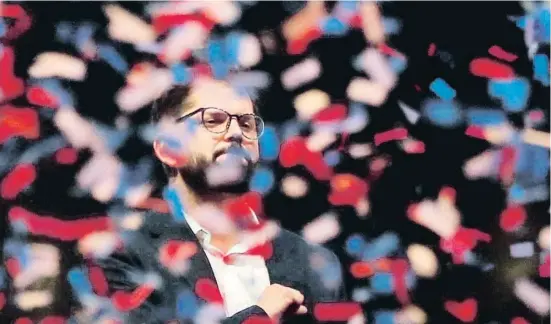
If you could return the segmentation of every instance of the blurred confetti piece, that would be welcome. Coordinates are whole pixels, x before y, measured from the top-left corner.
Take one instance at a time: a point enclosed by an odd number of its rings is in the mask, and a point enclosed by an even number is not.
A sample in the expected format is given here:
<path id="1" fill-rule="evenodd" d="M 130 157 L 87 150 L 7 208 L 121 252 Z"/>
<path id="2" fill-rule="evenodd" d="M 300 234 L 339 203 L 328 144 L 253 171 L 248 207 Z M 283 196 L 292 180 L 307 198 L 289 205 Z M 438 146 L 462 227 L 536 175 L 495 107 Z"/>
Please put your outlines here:
<path id="1" fill-rule="evenodd" d="M 395 252 L 398 248 L 400 243 L 400 239 L 395 233 L 391 232 L 386 232 L 367 244 L 363 251 L 362 256 L 362 260 L 367 261 L 372 261 L 384 257 L 388 256 Z"/>
<path id="2" fill-rule="evenodd" d="M 438 261 L 433 251 L 427 247 L 419 244 L 411 244 L 407 249 L 407 256 L 409 260 L 411 267 L 416 274 L 421 277 L 433 277 L 437 274 L 438 270 Z"/>
<path id="3" fill-rule="evenodd" d="M 48 291 L 44 290 L 31 290 L 17 293 L 14 297 L 14 301 L 18 308 L 24 311 L 29 311 L 37 308 L 41 308 L 49 306 L 53 302 L 53 298 L 52 294 Z"/>
<path id="4" fill-rule="evenodd" d="M 543 147 L 548 148 L 550 147 L 551 137 L 549 133 L 532 129 L 527 129 L 522 132 L 522 137 L 525 143 L 539 146 Z"/>
<path id="5" fill-rule="evenodd" d="M 208 29 L 205 28 L 203 24 L 195 21 L 190 21 L 181 26 L 171 30 L 168 36 L 163 43 L 163 47 L 160 59 L 167 64 L 179 63 L 183 59 L 187 57 L 191 54 L 191 51 L 199 49 L 203 47 L 208 37 Z"/>
<path id="6" fill-rule="evenodd" d="M 14 52 L 11 47 L 3 46 L 5 47 L 0 47 L 0 103 L 15 98 L 24 93 L 25 86 L 23 81 L 21 78 L 17 78 L 14 73 L 14 67 L 15 61 Z"/>
<path id="7" fill-rule="evenodd" d="M 510 248 L 510 253 L 511 257 L 516 258 L 527 258 L 531 257 L 534 253 L 534 246 L 533 242 L 524 242 L 520 243 L 516 243 L 511 245 Z"/>
<path id="8" fill-rule="evenodd" d="M 109 20 L 108 29 L 109 36 L 113 39 L 118 41 L 131 43 L 132 44 L 137 44 L 154 42 L 156 40 L 156 36 L 155 32 L 151 26 L 137 16 L 131 13 L 117 5 L 111 4 L 103 6 L 105 14 Z"/>
<path id="9" fill-rule="evenodd" d="M 377 3 L 373 2 L 362 2 L 359 6 L 362 24 L 362 29 L 365 37 L 367 41 L 373 44 L 379 44 L 385 42 L 385 32 L 381 14 Z"/>
<path id="10" fill-rule="evenodd" d="M 34 62 L 28 70 L 29 76 L 36 78 L 43 78 L 58 77 L 72 80 L 81 81 L 85 78 L 87 69 L 85 62 L 79 59 L 63 53 L 47 52 L 41 54 L 36 57 Z"/>
<path id="11" fill-rule="evenodd" d="M 73 148 L 69 147 L 65 147 L 56 151 L 55 155 L 55 159 L 57 163 L 64 165 L 71 165 L 75 163 L 77 161 L 78 157 L 78 151 Z"/>
<path id="12" fill-rule="evenodd" d="M 424 310 L 419 307 L 415 305 L 409 305 L 401 310 L 396 314 L 396 324 L 424 324 L 428 322 L 428 317 Z"/>
<path id="13" fill-rule="evenodd" d="M 274 175 L 271 169 L 267 168 L 259 167 L 254 172 L 249 184 L 250 190 L 258 192 L 264 195 L 268 193 L 272 188 L 275 183 Z"/>
<path id="14" fill-rule="evenodd" d="M 373 151 L 372 147 L 368 144 L 356 144 L 358 143 L 350 145 L 348 152 L 352 157 L 357 159 L 366 157 L 372 154 L 374 152 Z"/>
<path id="15" fill-rule="evenodd" d="M 314 307 L 313 313 L 315 318 L 319 321 L 325 322 L 326 321 L 346 321 L 357 314 L 362 312 L 361 306 L 357 303 L 351 302 L 343 302 L 339 303 L 317 303 Z"/>
<path id="16" fill-rule="evenodd" d="M 83 118 L 73 109 L 59 109 L 54 116 L 54 123 L 71 144 L 74 148 L 89 148 L 93 151 L 103 151 L 105 146 L 101 138 L 99 138 L 94 128 L 87 120 Z"/>
<path id="17" fill-rule="evenodd" d="M 385 86 L 379 83 L 366 79 L 367 78 L 355 77 L 349 84 L 346 91 L 347 97 L 351 100 L 361 102 L 373 106 L 380 106 L 386 101 L 389 89 Z"/>
<path id="18" fill-rule="evenodd" d="M 116 71 L 124 75 L 126 75 L 129 69 L 128 64 L 125 59 L 114 46 L 106 44 L 98 44 L 97 48 L 99 57 L 107 63 Z"/>
<path id="19" fill-rule="evenodd" d="M 121 311 L 126 312 L 137 308 L 142 305 L 153 292 L 154 292 L 155 288 L 148 284 L 143 284 L 131 292 L 121 291 L 117 291 L 112 295 L 111 299 L 115 308 Z"/>
<path id="20" fill-rule="evenodd" d="M 494 45 L 487 51 L 493 56 L 506 61 L 511 62 L 515 61 L 518 57 L 517 55 L 508 52 L 504 50 L 499 46 L 498 45 Z"/>
<path id="21" fill-rule="evenodd" d="M 281 191 L 287 196 L 293 198 L 298 198 L 303 197 L 307 193 L 308 189 L 308 184 L 305 180 L 298 176 L 294 175 L 286 175 L 281 181 Z"/>
<path id="22" fill-rule="evenodd" d="M 396 75 L 389 65 L 388 61 L 384 57 L 381 52 L 374 48 L 367 48 L 360 56 L 363 63 L 363 67 L 365 71 L 370 77 L 370 79 L 382 85 L 387 88 L 393 88 L 397 81 Z"/>
<path id="23" fill-rule="evenodd" d="M 320 63 L 318 59 L 314 57 L 310 57 L 299 63 L 282 72 L 281 81 L 284 89 L 289 90 L 294 90 L 300 86 L 310 82 L 316 79 L 320 76 L 322 68 Z"/>
<path id="24" fill-rule="evenodd" d="M 336 174 L 330 181 L 331 190 L 328 197 L 329 202 L 334 205 L 339 206 L 345 205 L 354 206 L 363 198 L 367 195 L 368 190 L 368 186 L 366 182 L 353 174 Z"/>
<path id="25" fill-rule="evenodd" d="M 77 246 L 79 252 L 85 257 L 104 258 L 110 255 L 116 248 L 120 242 L 119 236 L 115 233 L 110 231 L 97 231 L 85 235 L 79 239 Z"/>
<path id="26" fill-rule="evenodd" d="M 396 128 L 387 131 L 375 134 L 374 141 L 376 146 L 378 146 L 386 142 L 394 140 L 402 140 L 407 139 L 408 133 L 407 129 L 405 128 Z"/>
<path id="27" fill-rule="evenodd" d="M 240 6 L 236 3 L 228 1 L 222 1 L 220 2 L 217 1 L 213 2 L 209 2 L 205 3 L 202 11 L 205 16 L 221 25 L 225 26 L 229 26 L 237 22 L 241 18 L 242 12 Z"/>
<path id="28" fill-rule="evenodd" d="M 117 92 L 115 101 L 123 112 L 133 112 L 145 106 L 161 96 L 164 93 L 172 86 L 173 80 L 172 72 L 168 69 L 157 69 L 150 74 L 146 82 L 139 85 L 138 86 L 124 87 Z"/>
<path id="29" fill-rule="evenodd" d="M 476 58 L 469 64 L 470 71 L 473 75 L 490 79 L 510 79 L 514 77 L 515 73 L 513 69 L 509 66 L 492 59 L 486 58 Z"/>
<path id="30" fill-rule="evenodd" d="M 409 106 L 401 101 L 397 101 L 400 108 L 404 114 L 407 120 L 412 124 L 416 124 L 421 115 L 420 114 L 420 113 L 413 109 Z"/>
<path id="31" fill-rule="evenodd" d="M 29 108 L 21 108 L 9 105 L 0 106 L 0 144 L 13 137 L 21 136 L 28 139 L 36 139 L 40 136 L 39 121 L 37 112 L 33 109 Z"/>
<path id="32" fill-rule="evenodd" d="M 325 213 L 312 221 L 305 225 L 302 231 L 303 237 L 308 241 L 315 244 L 323 244 L 328 241 L 336 237 L 340 232 L 340 225 L 336 214 L 332 213 Z"/>
<path id="33" fill-rule="evenodd" d="M 465 323 L 473 322 L 476 319 L 478 311 L 478 304 L 475 298 L 470 298 L 461 302 L 453 301 L 445 301 L 445 309 L 455 317 Z"/>
<path id="34" fill-rule="evenodd" d="M 550 228 L 548 225 L 540 230 L 538 237 L 538 243 L 541 248 L 545 250 L 549 250 L 550 246 Z"/>
<path id="35" fill-rule="evenodd" d="M 515 281 L 514 286 L 514 292 L 518 299 L 524 303 L 527 307 L 541 316 L 545 316 L 549 314 L 550 306 L 550 300 L 549 293 L 528 279 L 524 278 L 520 278 Z"/>
<path id="36" fill-rule="evenodd" d="M 507 111 L 512 112 L 518 112 L 523 110 L 526 106 L 531 91 L 529 82 L 525 79 L 516 77 L 509 80 L 493 79 L 488 83 L 489 89 L 488 91 L 491 96 L 500 100 Z"/>
<path id="37" fill-rule="evenodd" d="M 280 143 L 277 132 L 275 127 L 270 125 L 265 125 L 264 132 L 262 136 L 259 140 L 260 155 L 263 160 L 271 161 L 276 160 L 279 152 Z"/>
<path id="38" fill-rule="evenodd" d="M 534 79 L 542 83 L 543 86 L 549 87 L 550 83 L 549 58 L 544 54 L 536 54 L 533 59 Z"/>
<path id="39" fill-rule="evenodd" d="M 2 181 L 0 190 L 1 192 L 1 196 L 5 199 L 14 199 L 17 195 L 20 192 L 33 183 L 36 177 L 36 171 L 34 165 L 30 164 L 20 164 L 15 167 Z"/>
<path id="40" fill-rule="evenodd" d="M 336 140 L 336 134 L 332 132 L 324 131 L 315 131 L 306 139 L 306 145 L 307 149 L 313 152 L 318 152 L 323 150 L 326 148 Z"/>
<path id="41" fill-rule="evenodd" d="M 240 37 L 239 40 L 237 52 L 239 65 L 244 68 L 250 68 L 254 66 L 260 62 L 262 55 L 260 42 L 258 40 L 254 35 L 250 34 L 245 34 Z"/>
<path id="42" fill-rule="evenodd" d="M 425 116 L 434 124 L 443 127 L 452 127 L 456 126 L 460 123 L 462 118 L 462 114 L 461 110 L 458 105 L 451 101 L 441 100 L 430 100 L 425 102 L 422 108 Z"/>
<path id="43" fill-rule="evenodd" d="M 452 100 L 456 95 L 456 91 L 444 80 L 440 78 L 436 78 L 429 86 L 430 90 L 443 100 Z"/>
<path id="44" fill-rule="evenodd" d="M 297 96 L 294 100 L 293 104 L 297 112 L 299 120 L 308 120 L 323 109 L 330 106 L 330 98 L 328 94 L 320 90 L 316 89 L 312 89 L 305 92 Z"/>
<path id="45" fill-rule="evenodd" d="M 48 277 L 52 278 L 58 276 L 60 269 L 60 254 L 58 249 L 52 245 L 48 244 L 35 243 L 30 245 L 30 250 L 28 264 L 23 267 L 23 268 L 14 278 L 13 285 L 18 289 L 22 289 L 27 287 L 42 278 Z"/>
<path id="46" fill-rule="evenodd" d="M 527 218 L 526 210 L 523 206 L 519 205 L 507 207 L 501 214 L 500 217 L 500 226 L 504 231 L 508 232 L 512 232 L 518 230 L 525 222 Z"/>
<path id="47" fill-rule="evenodd" d="M 305 7 L 286 21 L 283 23 L 282 30 L 283 35 L 287 41 L 293 41 L 301 38 L 316 26 L 317 24 L 326 14 L 323 2 L 312 1 L 307 3 Z"/>
<path id="48" fill-rule="evenodd" d="M 221 294 L 216 285 L 212 280 L 205 278 L 200 278 L 196 283 L 195 287 L 195 291 L 196 295 L 209 303 L 218 304 L 223 304 L 223 299 Z"/>
<path id="49" fill-rule="evenodd" d="M 13 25 L 6 30 L 3 37 L 9 40 L 14 39 L 18 37 L 30 28 L 32 24 L 31 18 L 27 15 L 25 11 L 20 5 L 16 4 L 3 4 L 0 12 L 1 16 L 6 18 L 13 19 L 14 21 Z"/>
<path id="50" fill-rule="evenodd" d="M 41 216 L 28 211 L 20 207 L 16 206 L 11 208 L 8 213 L 8 217 L 11 222 L 23 221 L 30 233 L 58 239 L 64 241 L 69 241 L 76 240 L 92 232 L 96 231 L 107 230 L 110 226 L 110 220 L 106 217 L 87 218 L 70 221 L 65 221 L 46 216 Z"/>
<path id="51" fill-rule="evenodd" d="M 51 92 L 47 89 L 43 87 L 37 86 L 31 86 L 27 91 L 27 98 L 31 104 L 35 104 L 36 105 L 51 108 L 55 108 L 59 107 L 60 103 L 55 94 Z"/>

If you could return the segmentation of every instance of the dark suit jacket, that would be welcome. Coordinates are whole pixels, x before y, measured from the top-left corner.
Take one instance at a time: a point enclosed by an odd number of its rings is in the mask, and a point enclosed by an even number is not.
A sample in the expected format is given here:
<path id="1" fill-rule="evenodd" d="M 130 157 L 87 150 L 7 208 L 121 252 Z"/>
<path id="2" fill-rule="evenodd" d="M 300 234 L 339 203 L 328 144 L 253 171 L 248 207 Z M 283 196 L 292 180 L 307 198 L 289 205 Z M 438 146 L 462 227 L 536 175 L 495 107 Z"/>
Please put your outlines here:
<path id="1" fill-rule="evenodd" d="M 162 278 L 162 288 L 155 290 L 141 306 L 123 314 L 126 323 L 136 324 L 147 323 L 166 323 L 173 319 L 177 323 L 192 323 L 191 319 L 186 320 L 178 319 L 177 310 L 177 294 L 186 290 L 195 293 L 196 282 L 202 278 L 207 278 L 216 283 L 212 268 L 197 238 L 186 223 L 177 223 L 170 214 L 151 213 L 146 216 L 144 225 L 137 231 L 124 233 L 125 247 L 106 258 L 95 261 L 103 270 L 109 285 L 111 293 L 118 290 L 133 291 L 140 285 L 134 279 L 136 274 L 155 273 Z M 283 318 L 284 323 L 316 323 L 313 316 L 314 305 L 318 303 L 340 301 L 344 301 L 346 297 L 342 277 L 342 269 L 335 254 L 320 246 L 310 244 L 301 237 L 289 231 L 282 229 L 272 242 L 273 254 L 266 262 L 271 284 L 279 284 L 299 290 L 305 297 L 305 305 L 310 313 L 304 316 L 291 315 Z M 169 272 L 159 261 L 159 249 L 166 241 L 172 239 L 196 242 L 200 250 L 190 259 L 190 267 L 184 276 L 176 276 Z M 327 289 L 321 280 L 321 275 L 310 267 L 309 256 L 313 253 L 318 253 L 326 258 L 328 262 L 335 262 L 340 270 L 336 275 L 338 283 L 335 289 Z M 256 315 L 267 315 L 259 306 L 251 306 L 223 320 L 223 324 L 239 324 Z M 207 302 L 198 297 L 198 308 Z"/>

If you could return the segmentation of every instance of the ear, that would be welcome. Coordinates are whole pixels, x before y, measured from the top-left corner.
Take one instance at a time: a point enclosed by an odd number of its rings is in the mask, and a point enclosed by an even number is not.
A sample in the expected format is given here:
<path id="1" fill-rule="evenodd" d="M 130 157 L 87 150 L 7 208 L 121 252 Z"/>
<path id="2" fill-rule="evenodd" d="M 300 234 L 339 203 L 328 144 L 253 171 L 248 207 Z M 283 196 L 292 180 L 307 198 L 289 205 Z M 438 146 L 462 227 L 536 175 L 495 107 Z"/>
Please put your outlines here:
<path id="1" fill-rule="evenodd" d="M 153 143 L 153 146 L 156 157 L 162 162 L 167 165 L 171 167 L 176 167 L 177 163 L 177 161 L 174 157 L 170 155 L 168 151 L 167 144 L 163 143 L 163 142 L 156 139 Z"/>

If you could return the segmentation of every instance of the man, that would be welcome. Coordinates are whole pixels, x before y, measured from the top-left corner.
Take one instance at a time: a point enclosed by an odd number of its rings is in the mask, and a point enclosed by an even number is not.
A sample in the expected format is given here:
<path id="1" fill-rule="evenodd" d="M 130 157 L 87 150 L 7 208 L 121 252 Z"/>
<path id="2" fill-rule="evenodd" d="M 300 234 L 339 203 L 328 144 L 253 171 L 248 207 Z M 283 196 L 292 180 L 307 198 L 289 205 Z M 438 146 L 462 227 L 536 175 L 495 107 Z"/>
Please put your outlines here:
<path id="1" fill-rule="evenodd" d="M 174 319 L 178 323 L 189 322 L 208 323 L 195 312 L 207 303 L 218 305 L 223 317 L 222 323 L 232 324 L 278 322 L 315 322 L 313 311 L 317 303 L 343 301 L 345 296 L 340 263 L 334 254 L 323 247 L 310 244 L 295 234 L 281 228 L 268 243 L 271 252 L 268 256 L 251 253 L 251 242 L 244 233 L 253 233 L 264 224 L 252 210 L 238 222 L 228 221 L 228 217 L 220 212 L 228 201 L 234 200 L 247 192 L 249 178 L 260 156 L 258 138 L 262 135 L 264 123 L 256 113 L 253 102 L 224 82 L 203 78 L 188 87 L 177 86 L 164 95 L 155 105 L 152 119 L 157 123 L 159 134 L 153 145 L 156 157 L 162 162 L 169 177 L 170 194 L 166 198 L 170 201 L 173 215 L 157 214 L 148 215 L 143 226 L 135 232 L 125 233 L 124 247 L 107 258 L 96 260 L 104 272 L 112 292 L 111 300 L 123 314 L 126 323 L 167 323 Z M 311 263 L 317 258 L 317 262 L 340 269 L 329 286 Z M 177 253 L 182 258 L 182 253 L 186 255 L 184 264 L 172 261 Z"/>

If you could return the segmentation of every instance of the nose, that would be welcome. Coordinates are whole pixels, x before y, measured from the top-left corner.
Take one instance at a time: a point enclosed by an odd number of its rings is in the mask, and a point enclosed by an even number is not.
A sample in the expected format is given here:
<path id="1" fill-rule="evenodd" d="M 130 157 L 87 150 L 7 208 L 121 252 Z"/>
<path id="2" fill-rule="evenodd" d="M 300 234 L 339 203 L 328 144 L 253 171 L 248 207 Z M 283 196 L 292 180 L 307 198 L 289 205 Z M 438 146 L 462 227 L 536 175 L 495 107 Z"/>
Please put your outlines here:
<path id="1" fill-rule="evenodd" d="M 243 143 L 243 136 L 242 131 L 237 120 L 237 118 L 232 118 L 230 119 L 230 123 L 227 131 L 225 135 L 225 140 L 231 142 L 235 142 L 239 144 Z"/>

